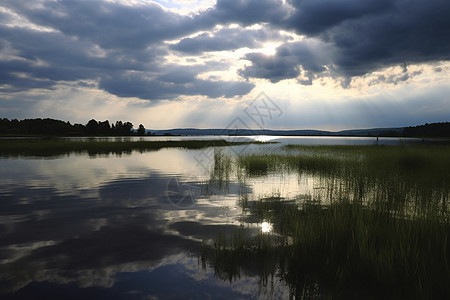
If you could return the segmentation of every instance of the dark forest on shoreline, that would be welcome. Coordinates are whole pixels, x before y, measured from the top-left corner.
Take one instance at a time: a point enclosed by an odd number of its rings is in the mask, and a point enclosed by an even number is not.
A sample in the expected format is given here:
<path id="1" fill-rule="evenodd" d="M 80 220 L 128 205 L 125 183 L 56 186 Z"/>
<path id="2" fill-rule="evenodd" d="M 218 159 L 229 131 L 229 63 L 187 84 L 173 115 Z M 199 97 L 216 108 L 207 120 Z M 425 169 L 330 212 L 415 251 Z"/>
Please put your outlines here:
<path id="1" fill-rule="evenodd" d="M 133 129 L 133 123 L 126 121 L 118 121 L 111 123 L 107 120 L 103 121 L 99 121 L 92 119 L 85 125 L 76 123 L 72 124 L 69 122 L 48 118 L 40 119 L 42 118 L 20 120 L 14 119 L 10 120 L 6 118 L 0 118 L 0 135 L 7 136 L 108 136 L 151 135 L 151 131 L 147 130 L 141 123 L 137 129 Z M 415 126 L 406 127 L 398 133 L 388 131 L 387 136 L 412 137 L 450 137 L 450 122 L 443 122 L 439 123 L 433 123 Z M 252 135 L 251 130 L 247 130 L 245 135 Z M 349 133 L 350 136 L 357 135 Z M 374 136 L 368 133 L 367 136 Z"/>
<path id="2" fill-rule="evenodd" d="M 146 131 L 143 125 L 141 123 L 137 130 L 133 130 L 133 124 L 129 122 L 116 121 L 115 123 L 111 123 L 107 120 L 103 121 L 97 121 L 93 118 L 85 125 L 77 123 L 73 125 L 69 122 L 47 118 L 43 119 L 39 118 L 35 119 L 29 119 L 19 120 L 15 119 L 9 120 L 5 118 L 0 119 L 0 135 L 6 135 L 10 136 L 17 135 L 32 135 L 55 136 L 116 136 L 139 135 L 145 135 Z"/>

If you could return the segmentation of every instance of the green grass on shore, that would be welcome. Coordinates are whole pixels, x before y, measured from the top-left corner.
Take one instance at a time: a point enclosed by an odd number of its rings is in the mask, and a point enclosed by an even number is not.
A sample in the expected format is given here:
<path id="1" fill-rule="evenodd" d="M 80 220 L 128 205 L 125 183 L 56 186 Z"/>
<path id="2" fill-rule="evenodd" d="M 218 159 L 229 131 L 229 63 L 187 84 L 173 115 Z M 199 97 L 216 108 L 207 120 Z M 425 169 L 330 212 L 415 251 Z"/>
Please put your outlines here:
<path id="1" fill-rule="evenodd" d="M 135 151 L 144 152 L 149 151 L 153 151 L 165 148 L 200 149 L 207 147 L 217 147 L 234 146 L 252 143 L 261 143 L 259 142 L 231 142 L 224 140 L 195 140 L 173 141 L 118 141 L 88 140 L 84 141 L 78 140 L 50 139 L 2 139 L 0 142 L 0 156 L 16 157 L 21 156 L 42 156 L 46 157 L 63 155 L 71 153 L 87 153 L 91 155 L 100 154 L 126 154 Z"/>

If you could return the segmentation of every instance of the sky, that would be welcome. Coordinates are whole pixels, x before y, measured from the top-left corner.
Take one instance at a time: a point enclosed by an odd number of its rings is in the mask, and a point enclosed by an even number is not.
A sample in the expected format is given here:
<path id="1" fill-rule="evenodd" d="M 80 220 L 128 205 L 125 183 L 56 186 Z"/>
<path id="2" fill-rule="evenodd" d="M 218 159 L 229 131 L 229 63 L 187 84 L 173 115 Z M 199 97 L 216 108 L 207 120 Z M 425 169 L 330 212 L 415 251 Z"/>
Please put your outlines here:
<path id="1" fill-rule="evenodd" d="M 189 128 L 250 128 L 339 130 L 356 128 L 397 127 L 450 121 L 450 4 L 447 0 L 216 0 L 198 1 L 176 0 L 1 0 L 0 5 L 0 118 L 52 118 L 84 124 L 91 120 L 131 121 L 136 129 L 141 123 L 148 129 Z"/>

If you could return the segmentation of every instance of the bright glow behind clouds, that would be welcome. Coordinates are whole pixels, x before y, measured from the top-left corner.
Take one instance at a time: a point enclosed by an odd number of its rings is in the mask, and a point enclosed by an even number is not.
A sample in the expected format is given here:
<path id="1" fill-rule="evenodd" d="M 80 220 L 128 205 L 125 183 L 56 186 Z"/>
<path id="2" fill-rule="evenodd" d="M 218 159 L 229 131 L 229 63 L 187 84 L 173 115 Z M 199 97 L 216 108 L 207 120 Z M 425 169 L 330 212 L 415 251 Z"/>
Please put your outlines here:
<path id="1" fill-rule="evenodd" d="M 81 2 L 39 0 L 31 7 L 27 1 L 10 1 L 0 4 L 0 117 L 15 118 L 49 117 L 85 123 L 90 119 L 128 120 L 137 125 L 142 122 L 147 128 L 160 129 L 178 127 L 226 127 L 261 92 L 265 92 L 284 112 L 283 117 L 268 121 L 267 127 L 285 129 L 339 129 L 406 126 L 428 122 L 449 121 L 450 47 L 448 40 L 448 14 L 450 5 L 429 1 L 414 0 L 407 14 L 383 2 L 367 1 L 353 10 L 352 1 L 343 2 L 335 13 L 306 0 L 288 7 L 278 0 L 212 1 L 168 1 L 126 0 Z M 404 40 L 392 35 L 393 29 L 404 33 Z M 392 15 L 405 22 L 393 23 Z"/>

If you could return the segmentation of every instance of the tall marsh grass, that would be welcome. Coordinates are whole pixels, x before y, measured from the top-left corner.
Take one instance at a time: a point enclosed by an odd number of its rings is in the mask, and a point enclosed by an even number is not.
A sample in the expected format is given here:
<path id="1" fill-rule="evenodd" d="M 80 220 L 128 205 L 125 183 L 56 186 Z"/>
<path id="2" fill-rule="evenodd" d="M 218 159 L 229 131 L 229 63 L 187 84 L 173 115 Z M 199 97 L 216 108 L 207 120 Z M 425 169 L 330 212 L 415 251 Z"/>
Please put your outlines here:
<path id="1" fill-rule="evenodd" d="M 295 299 L 312 297 L 335 298 L 450 299 L 450 217 L 449 208 L 450 180 L 450 147 L 438 145 L 400 146 L 295 146 L 284 146 L 278 153 L 241 155 L 235 159 L 237 179 L 244 181 L 269 174 L 283 176 L 287 173 L 312 176 L 322 187 L 307 197 L 303 195 L 293 199 L 284 199 L 279 196 L 253 200 L 244 195 L 245 201 L 239 201 L 244 212 L 261 222 L 266 219 L 273 223 L 273 231 L 269 234 L 251 234 L 242 229 L 226 238 L 222 235 L 216 242 L 214 255 L 208 257 L 221 277 L 230 279 L 239 276 L 239 271 L 250 267 L 255 268 L 264 283 L 272 276 L 277 276 L 286 283 Z"/>
<path id="2" fill-rule="evenodd" d="M 263 169 L 267 172 L 274 172 L 280 176 L 287 172 L 313 176 L 321 182 L 323 194 L 316 193 L 315 197 L 328 204 L 345 199 L 349 201 L 362 203 L 372 208 L 389 210 L 393 213 L 412 216 L 430 214 L 434 217 L 449 219 L 448 203 L 450 191 L 450 146 L 444 146 L 302 146 L 290 145 L 283 148 L 284 152 L 273 154 L 255 154 L 238 157 L 238 166 L 249 176 L 261 176 L 266 174 L 254 171 Z"/>

